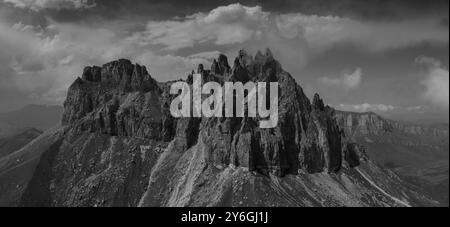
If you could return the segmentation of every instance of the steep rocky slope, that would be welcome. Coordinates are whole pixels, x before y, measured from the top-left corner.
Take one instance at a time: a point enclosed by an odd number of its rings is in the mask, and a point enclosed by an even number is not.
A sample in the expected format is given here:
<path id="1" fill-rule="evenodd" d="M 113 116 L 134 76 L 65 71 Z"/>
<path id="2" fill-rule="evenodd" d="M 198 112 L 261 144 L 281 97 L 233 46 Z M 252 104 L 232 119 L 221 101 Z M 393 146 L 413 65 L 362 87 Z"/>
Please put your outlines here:
<path id="1" fill-rule="evenodd" d="M 338 123 L 348 137 L 365 147 L 370 158 L 379 164 L 393 170 L 406 180 L 420 188 L 424 189 L 434 198 L 440 201 L 441 205 L 448 206 L 448 201 L 449 195 L 448 191 L 449 177 L 449 132 L 448 125 L 440 125 L 430 126 L 408 123 L 403 123 L 385 119 L 378 115 L 373 113 L 361 113 L 337 112 L 336 117 Z"/>
<path id="2" fill-rule="evenodd" d="M 26 206 L 420 206 L 432 206 L 437 204 L 413 190 L 392 172 L 379 167 L 368 160 L 363 149 L 357 144 L 348 141 L 335 121 L 335 110 L 325 105 L 317 94 L 311 103 L 295 80 L 286 72 L 268 50 L 264 53 L 258 52 L 254 57 L 241 50 L 234 62 L 234 66 L 230 67 L 226 56 L 222 55 L 214 61 L 209 71 L 201 64 L 196 71 L 203 75 L 203 82 L 214 81 L 221 83 L 226 81 L 241 82 L 254 81 L 279 83 L 279 123 L 274 129 L 262 129 L 258 127 L 259 118 L 173 118 L 168 109 L 174 96 L 169 94 L 170 86 L 173 82 L 159 83 L 150 76 L 144 66 L 133 64 L 127 60 L 119 60 L 100 66 L 87 67 L 69 89 L 61 128 L 52 137 L 36 139 L 35 144 L 44 144 L 37 153 L 42 153 L 17 205 Z M 192 73 L 185 80 L 192 84 Z"/>

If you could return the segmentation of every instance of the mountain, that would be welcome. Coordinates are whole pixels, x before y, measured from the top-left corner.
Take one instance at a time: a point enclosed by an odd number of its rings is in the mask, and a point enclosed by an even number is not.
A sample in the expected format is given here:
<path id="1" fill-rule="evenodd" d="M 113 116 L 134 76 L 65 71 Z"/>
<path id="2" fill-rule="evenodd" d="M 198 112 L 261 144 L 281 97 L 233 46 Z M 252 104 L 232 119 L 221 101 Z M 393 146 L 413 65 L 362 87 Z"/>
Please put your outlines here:
<path id="1" fill-rule="evenodd" d="M 449 129 L 448 124 L 443 124 L 425 125 L 400 122 L 385 119 L 374 113 L 359 113 L 343 112 L 337 111 L 336 116 L 337 122 L 349 138 L 365 147 L 370 158 L 381 165 L 393 170 L 407 181 L 417 186 L 426 190 L 433 198 L 440 201 L 443 206 L 449 206 Z"/>
<path id="2" fill-rule="evenodd" d="M 54 106 L 32 105 L 28 105 L 20 109 L 10 112 L 0 113 L 0 136 L 2 131 L 7 131 L 6 127 L 2 127 L 2 123 L 11 127 L 22 130 L 28 128 L 34 128 L 39 130 L 44 131 L 56 126 L 60 123 L 63 111 L 63 108 L 60 106 Z"/>
<path id="3" fill-rule="evenodd" d="M 10 124 L 6 122 L 0 121 L 0 138 L 3 138 L 8 137 L 15 134 L 19 133 L 24 130 L 22 129 L 17 128 Z"/>
<path id="4" fill-rule="evenodd" d="M 85 67 L 82 75 L 70 86 L 65 103 L 61 127 L 48 131 L 20 150 L 0 160 L 0 196 L 0 205 L 15 206 L 436 206 L 440 204 L 423 195 L 412 185 L 404 181 L 388 169 L 377 165 L 368 158 L 364 148 L 348 139 L 339 127 L 333 108 L 326 106 L 318 94 L 311 102 L 293 78 L 272 55 L 269 49 L 252 56 L 241 50 L 231 67 L 226 56 L 220 55 L 208 70 L 201 64 L 196 71 L 201 74 L 204 82 L 279 82 L 279 121 L 275 128 L 263 129 L 258 126 L 259 118 L 246 117 L 220 118 L 174 118 L 171 114 L 169 108 L 175 96 L 170 94 L 170 87 L 175 81 L 162 83 L 154 80 L 144 67 L 123 59 L 100 66 Z M 192 84 L 193 75 L 189 74 L 185 82 Z"/>
<path id="5" fill-rule="evenodd" d="M 48 130 L 32 141 L 20 149 L 4 157 L 0 158 L 0 207 L 11 206 L 19 206 L 21 203 L 21 198 L 35 172 L 37 164 L 39 164 L 42 153 L 48 152 L 61 136 L 60 137 L 61 128 L 56 128 L 54 129 Z"/>
<path id="6" fill-rule="evenodd" d="M 0 206 L 10 206 L 17 203 L 21 190 L 27 183 L 30 178 L 39 159 L 32 158 L 30 155 L 17 155 L 16 152 L 27 146 L 32 141 L 40 136 L 42 132 L 36 129 L 30 128 L 13 135 L 1 138 L 0 139 Z M 33 156 L 37 156 L 40 155 L 33 150 Z M 14 168 L 10 168 L 12 165 Z"/>
<path id="7" fill-rule="evenodd" d="M 42 132 L 36 129 L 31 128 L 17 134 L 4 138 L 0 138 L 0 158 L 1 158 L 14 152 L 25 146 L 27 144 L 39 136 Z"/>

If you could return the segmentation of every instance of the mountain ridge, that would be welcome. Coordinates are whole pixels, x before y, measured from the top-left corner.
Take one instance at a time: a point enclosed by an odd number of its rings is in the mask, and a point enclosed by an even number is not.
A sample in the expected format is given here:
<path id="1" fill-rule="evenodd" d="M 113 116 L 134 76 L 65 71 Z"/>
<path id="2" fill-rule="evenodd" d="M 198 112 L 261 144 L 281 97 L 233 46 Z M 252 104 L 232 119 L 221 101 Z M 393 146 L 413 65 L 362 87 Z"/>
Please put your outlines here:
<path id="1" fill-rule="evenodd" d="M 269 49 L 252 56 L 242 49 L 230 68 L 226 55 L 221 55 L 213 63 L 209 70 L 200 64 L 197 70 L 203 77 L 203 82 L 243 82 L 254 81 L 279 83 L 279 125 L 272 129 L 261 129 L 256 126 L 257 118 L 173 118 L 168 109 L 173 98 L 169 91 L 171 82 L 161 83 L 154 80 L 148 73 L 145 67 L 123 59 L 98 66 L 86 67 L 81 76 L 70 86 L 64 106 L 62 125 L 54 134 L 47 134 L 34 141 L 37 153 L 42 153 L 29 181 L 23 187 L 18 205 L 23 206 L 414 206 L 435 206 L 436 202 L 423 196 L 388 170 L 379 167 L 369 160 L 363 147 L 347 139 L 335 118 L 335 110 L 325 104 L 318 94 L 310 102 L 300 86 L 272 55 Z M 34 149 L 29 146 L 14 155 L 26 154 Z M 186 82 L 192 83 L 192 74 L 188 74 Z M 6 160 L 1 166 L 10 166 Z"/>
<path id="2" fill-rule="evenodd" d="M 448 137 L 449 131 L 449 125 L 445 123 L 439 123 L 425 125 L 411 122 L 404 122 L 387 118 L 384 117 L 374 112 L 358 112 L 344 111 L 336 110 L 338 120 L 345 121 L 345 120 L 349 121 L 349 119 L 342 119 L 344 116 L 348 118 L 349 117 L 354 118 L 351 120 L 355 120 L 356 116 L 360 117 L 365 116 L 372 117 L 372 119 L 378 119 L 381 123 L 385 125 L 391 129 L 395 129 L 400 130 L 406 133 L 413 134 L 419 134 L 423 135 L 426 134 L 433 135 L 441 137 Z M 352 127 L 346 122 L 340 124 L 344 127 Z"/>

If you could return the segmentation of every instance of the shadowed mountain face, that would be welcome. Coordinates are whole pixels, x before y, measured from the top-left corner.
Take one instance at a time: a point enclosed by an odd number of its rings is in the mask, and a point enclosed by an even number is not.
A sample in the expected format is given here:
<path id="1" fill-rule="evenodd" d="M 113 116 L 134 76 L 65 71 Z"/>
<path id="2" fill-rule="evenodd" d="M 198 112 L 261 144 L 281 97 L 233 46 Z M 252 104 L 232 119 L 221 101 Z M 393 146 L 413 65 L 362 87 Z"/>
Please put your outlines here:
<path id="1" fill-rule="evenodd" d="M 197 72 L 203 75 L 203 82 L 279 82 L 279 125 L 271 130 L 258 128 L 258 118 L 173 118 L 169 109 L 171 102 L 175 97 L 169 93 L 172 82 L 160 83 L 154 80 L 143 66 L 133 64 L 127 60 L 119 60 L 104 65 L 85 68 L 82 76 L 70 86 L 65 104 L 61 128 L 46 133 L 10 157 L 0 160 L 0 178 L 9 176 L 9 172 L 24 176 L 18 185 L 20 189 L 12 192 L 3 184 L 4 191 L 13 195 L 14 201 L 4 198 L 3 204 L 26 206 L 435 206 L 439 204 L 423 196 L 389 170 L 381 168 L 368 159 L 363 148 L 347 139 L 335 120 L 335 111 L 324 104 L 317 94 L 311 102 L 293 78 L 268 51 L 251 56 L 240 50 L 233 67 L 229 66 L 227 57 L 222 55 L 214 61 L 209 71 L 200 65 Z M 27 166 L 14 164 L 14 159 L 28 160 L 27 157 L 37 161 Z M 192 73 L 185 81 L 192 84 Z"/>
<path id="2" fill-rule="evenodd" d="M 50 106 L 32 105 L 28 105 L 23 108 L 15 111 L 0 113 L 0 137 L 3 131 L 5 133 L 12 128 L 19 129 L 21 130 L 25 128 L 34 128 L 43 131 L 56 126 L 60 124 L 61 116 L 62 118 L 63 108 L 59 106 Z M 2 127 L 2 121 L 4 125 L 8 125 L 10 128 Z"/>
<path id="3" fill-rule="evenodd" d="M 409 182 L 420 188 L 424 189 L 434 198 L 440 201 L 442 205 L 448 206 L 449 189 L 448 185 L 449 181 L 449 128 L 446 124 L 429 126 L 401 123 L 385 119 L 373 113 L 361 113 L 337 112 L 336 117 L 339 124 L 349 138 L 365 147 L 370 158 L 381 165 L 385 167 L 393 170 Z"/>

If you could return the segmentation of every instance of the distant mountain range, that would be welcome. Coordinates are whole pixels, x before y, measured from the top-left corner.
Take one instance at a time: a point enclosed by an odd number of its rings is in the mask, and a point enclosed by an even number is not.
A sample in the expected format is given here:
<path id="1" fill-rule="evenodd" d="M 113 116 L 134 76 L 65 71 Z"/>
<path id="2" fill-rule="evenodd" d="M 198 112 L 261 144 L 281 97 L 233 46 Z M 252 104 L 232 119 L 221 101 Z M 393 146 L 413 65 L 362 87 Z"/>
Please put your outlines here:
<path id="1" fill-rule="evenodd" d="M 14 134 L 18 131 L 23 131 L 23 129 L 34 128 L 38 130 L 43 131 L 56 126 L 60 123 L 63 111 L 63 106 L 29 105 L 17 110 L 8 112 L 0 113 L 0 135 Z"/>

